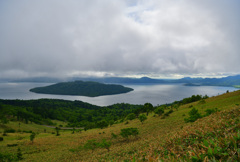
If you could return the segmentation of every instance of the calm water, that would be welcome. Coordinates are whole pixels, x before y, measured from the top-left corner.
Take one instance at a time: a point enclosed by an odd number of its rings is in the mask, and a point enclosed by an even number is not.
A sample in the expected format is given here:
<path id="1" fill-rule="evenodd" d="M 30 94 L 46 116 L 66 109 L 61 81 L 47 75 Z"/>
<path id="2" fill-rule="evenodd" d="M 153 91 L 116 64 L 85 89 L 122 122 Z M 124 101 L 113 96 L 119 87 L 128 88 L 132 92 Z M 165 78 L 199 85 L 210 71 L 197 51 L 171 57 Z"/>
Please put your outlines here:
<path id="1" fill-rule="evenodd" d="M 29 89 L 36 87 L 45 86 L 53 83 L 0 83 L 0 99 L 30 99 L 51 98 L 58 99 L 75 100 L 79 100 L 90 103 L 95 105 L 104 106 L 110 105 L 118 103 L 143 104 L 149 102 L 155 105 L 159 105 L 172 102 L 178 100 L 198 94 L 204 95 L 213 96 L 224 93 L 228 90 L 231 91 L 239 90 L 238 89 L 231 87 L 206 86 L 185 86 L 181 84 L 124 84 L 124 86 L 130 87 L 134 89 L 134 91 L 128 93 L 116 95 L 103 96 L 97 97 L 72 96 L 64 95 L 56 95 L 38 94 L 30 92 L 29 93 Z"/>

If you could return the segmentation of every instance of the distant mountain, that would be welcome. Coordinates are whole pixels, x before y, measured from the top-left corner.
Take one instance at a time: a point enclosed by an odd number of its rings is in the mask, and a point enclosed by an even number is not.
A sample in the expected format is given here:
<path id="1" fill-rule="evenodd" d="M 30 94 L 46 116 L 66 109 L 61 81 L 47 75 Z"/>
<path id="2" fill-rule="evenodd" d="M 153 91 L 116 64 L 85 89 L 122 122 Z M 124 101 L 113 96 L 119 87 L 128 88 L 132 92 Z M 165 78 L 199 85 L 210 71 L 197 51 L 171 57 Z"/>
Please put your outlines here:
<path id="1" fill-rule="evenodd" d="M 82 81 L 75 81 L 73 82 L 63 82 L 55 84 L 49 86 L 33 88 L 34 89 L 30 89 L 31 92 L 47 94 L 67 95 L 76 95 L 93 97 L 105 95 L 109 95 L 125 93 L 132 91 L 134 90 L 131 88 L 125 87 L 121 85 L 110 84 L 106 84 L 95 82 L 90 81 L 86 82 Z"/>
<path id="2" fill-rule="evenodd" d="M 188 83 L 185 85 L 199 85 L 216 86 L 233 86 L 238 87 L 240 84 L 240 75 L 235 75 L 237 76 L 231 76 L 220 78 L 184 78 L 177 80 L 176 81 L 176 82 L 181 83 Z"/>
<path id="3" fill-rule="evenodd" d="M 132 84 L 149 83 L 168 83 L 168 81 L 163 79 L 154 79 L 146 77 L 138 78 L 134 78 L 118 77 L 104 77 L 102 78 L 73 78 L 71 79 L 75 80 L 92 81 L 104 83 L 119 83 Z"/>
<path id="4" fill-rule="evenodd" d="M 237 76 L 231 76 L 220 78 L 196 78 L 186 77 L 179 79 L 154 79 L 147 77 L 137 78 L 117 77 L 86 77 L 88 78 L 76 77 L 62 79 L 58 78 L 39 77 L 35 78 L 17 79 L 12 80 L 0 79 L 0 81 L 5 82 L 42 82 L 51 83 L 62 82 L 79 80 L 86 81 L 90 81 L 103 83 L 130 84 L 143 84 L 147 83 L 151 84 L 170 83 L 183 83 L 187 85 L 197 85 L 222 86 L 234 86 L 239 87 L 240 85 L 240 75 L 235 75 Z"/>

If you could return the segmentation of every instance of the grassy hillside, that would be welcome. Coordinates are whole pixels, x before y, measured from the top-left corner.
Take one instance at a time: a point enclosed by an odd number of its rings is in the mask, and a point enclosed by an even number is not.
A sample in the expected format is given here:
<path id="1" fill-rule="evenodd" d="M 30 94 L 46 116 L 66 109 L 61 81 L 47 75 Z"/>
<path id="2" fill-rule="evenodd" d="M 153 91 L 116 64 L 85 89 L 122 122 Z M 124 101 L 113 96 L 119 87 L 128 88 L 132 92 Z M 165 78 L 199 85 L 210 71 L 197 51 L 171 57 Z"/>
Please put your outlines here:
<path id="1" fill-rule="evenodd" d="M 60 136 L 56 136 L 56 129 L 30 123 L 28 124 L 13 122 L 6 124 L 0 124 L 1 135 L 6 128 L 11 128 L 18 131 L 14 133 L 7 133 L 7 136 L 0 136 L 4 138 L 0 143 L 0 157 L 7 159 L 17 159 L 17 155 L 23 158 L 23 161 L 115 161 L 156 161 L 160 160 L 169 161 L 178 160 L 176 161 L 184 160 L 201 161 L 211 159 L 226 161 L 239 161 L 240 153 L 240 91 L 229 93 L 188 104 L 183 105 L 179 107 L 173 107 L 173 112 L 168 115 L 163 115 L 159 116 L 152 113 L 149 114 L 147 119 L 142 123 L 137 119 L 125 121 L 119 124 L 115 124 L 110 127 L 102 129 L 93 129 L 85 131 L 76 130 L 73 135 L 72 130 L 60 130 Z M 189 118 L 189 113 L 194 107 L 203 116 L 206 110 L 219 110 L 219 111 L 198 120 L 192 123 L 186 123 L 183 118 Z M 96 143 L 102 143 L 103 139 L 111 143 L 110 150 L 103 148 L 97 148 L 93 150 L 83 146 L 91 139 L 96 139 Z M 139 132 L 137 136 L 126 139 L 120 136 L 121 130 L 127 128 L 138 128 Z M 30 140 L 31 133 L 27 133 L 27 131 L 35 131 L 37 134 L 32 144 Z M 167 112 L 172 108 L 168 107 L 163 111 Z M 118 136 L 113 139 L 112 133 Z"/>

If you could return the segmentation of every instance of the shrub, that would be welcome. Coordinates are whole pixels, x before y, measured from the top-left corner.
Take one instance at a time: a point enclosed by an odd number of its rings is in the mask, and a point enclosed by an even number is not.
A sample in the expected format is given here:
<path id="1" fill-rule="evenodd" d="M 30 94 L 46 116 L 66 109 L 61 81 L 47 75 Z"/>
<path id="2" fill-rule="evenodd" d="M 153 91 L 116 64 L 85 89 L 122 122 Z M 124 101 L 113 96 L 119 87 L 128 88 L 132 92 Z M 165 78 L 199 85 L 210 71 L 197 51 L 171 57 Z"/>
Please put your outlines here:
<path id="1" fill-rule="evenodd" d="M 13 129 L 9 128 L 11 129 L 5 129 L 4 132 L 7 133 L 15 133 L 16 131 L 17 130 Z"/>
<path id="2" fill-rule="evenodd" d="M 126 129 L 121 129 L 120 135 L 124 138 L 128 139 L 129 136 L 133 136 L 136 137 L 139 133 L 138 128 L 124 128 Z"/>
<path id="3" fill-rule="evenodd" d="M 112 139 L 116 139 L 117 137 L 117 135 L 113 133 L 111 134 L 112 138 Z"/>
<path id="4" fill-rule="evenodd" d="M 5 116 L 3 117 L 2 117 L 0 121 L 1 121 L 2 124 L 6 124 L 10 122 L 9 121 Z"/>
<path id="5" fill-rule="evenodd" d="M 7 144 L 7 147 L 13 147 L 18 146 L 18 144 Z"/>
<path id="6" fill-rule="evenodd" d="M 17 161 L 17 159 L 15 155 L 14 154 L 6 153 L 1 153 L 0 151 L 0 161 L 2 162 L 6 162 L 4 161 L 8 162 L 9 160 L 9 162 L 13 161 Z"/>
<path id="7" fill-rule="evenodd" d="M 144 114 L 140 114 L 142 115 L 139 115 L 139 120 L 141 121 L 142 125 L 143 123 L 147 118 L 148 117 Z"/>
<path id="8" fill-rule="evenodd" d="M 173 110 L 172 109 L 167 112 L 163 114 L 165 115 L 163 116 L 169 116 L 172 112 L 173 114 Z"/>
<path id="9" fill-rule="evenodd" d="M 111 126 L 114 124 L 114 120 L 110 120 L 109 123 L 110 127 Z"/>
<path id="10" fill-rule="evenodd" d="M 164 108 L 163 107 L 159 107 L 155 109 L 154 112 L 156 114 L 159 116 L 161 116 L 164 112 Z"/>
<path id="11" fill-rule="evenodd" d="M 97 148 L 98 144 L 95 139 L 91 139 L 93 140 L 88 140 L 86 144 L 85 142 L 84 148 L 87 149 L 91 149 L 92 151 L 92 152 Z"/>
<path id="12" fill-rule="evenodd" d="M 201 115 L 196 108 L 194 108 L 187 114 L 189 114 L 189 118 L 184 118 L 185 122 L 193 122 L 202 117 Z"/>
<path id="13" fill-rule="evenodd" d="M 201 99 L 198 103 L 198 104 L 202 105 L 200 104 L 205 104 L 207 102 L 203 99 Z"/>
<path id="14" fill-rule="evenodd" d="M 17 153 L 17 158 L 18 160 L 22 160 L 23 159 L 21 150 L 22 149 L 18 148 Z"/>
<path id="15" fill-rule="evenodd" d="M 207 113 L 203 116 L 208 116 L 212 114 L 213 113 L 217 112 L 219 110 L 216 108 L 214 109 L 209 109 L 205 110 L 205 113 Z"/>
<path id="16" fill-rule="evenodd" d="M 4 140 L 3 137 L 0 137 L 0 141 L 3 141 Z"/>
<path id="17" fill-rule="evenodd" d="M 4 131 L 2 135 L 5 136 L 7 136 L 7 133 Z"/>
<path id="18" fill-rule="evenodd" d="M 127 117 L 128 120 L 132 120 L 136 118 L 136 115 L 134 113 L 130 113 Z"/>
<path id="19" fill-rule="evenodd" d="M 23 130 L 24 133 L 32 133 L 31 129 L 30 131 Z"/>
<path id="20" fill-rule="evenodd" d="M 150 111 L 151 112 L 152 112 L 154 108 L 152 104 L 150 103 L 145 103 L 143 108 L 145 113 L 146 111 L 147 113 L 147 117 Z"/>
<path id="21" fill-rule="evenodd" d="M 60 132 L 59 134 L 60 128 L 58 127 L 54 128 L 56 129 L 56 136 L 60 136 Z"/>
<path id="22" fill-rule="evenodd" d="M 108 125 L 108 124 L 106 120 L 102 120 L 102 121 L 97 122 L 97 126 L 102 129 L 109 126 Z"/>
<path id="23" fill-rule="evenodd" d="M 104 148 L 108 150 L 108 153 L 110 151 L 110 147 L 112 143 L 110 141 L 106 141 L 104 138 L 101 143 L 98 144 L 99 147 Z"/>
<path id="24" fill-rule="evenodd" d="M 33 144 L 34 138 L 35 140 L 36 133 L 32 132 L 32 134 L 30 136 L 30 140 Z"/>

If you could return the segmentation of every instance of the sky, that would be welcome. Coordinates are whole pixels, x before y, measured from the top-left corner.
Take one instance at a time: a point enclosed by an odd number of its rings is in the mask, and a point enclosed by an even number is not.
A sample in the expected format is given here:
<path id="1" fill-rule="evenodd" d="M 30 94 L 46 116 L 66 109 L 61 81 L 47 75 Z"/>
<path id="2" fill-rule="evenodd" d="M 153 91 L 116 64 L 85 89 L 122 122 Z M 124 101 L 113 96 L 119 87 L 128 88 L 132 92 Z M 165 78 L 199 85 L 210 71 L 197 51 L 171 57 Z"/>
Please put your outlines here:
<path id="1" fill-rule="evenodd" d="M 144 76 L 156 78 L 179 78 L 188 76 L 197 77 L 215 77 L 240 74 L 240 30 L 240 17 L 240 0 L 66 0 L 0 0 L 0 78 L 56 77 L 87 77 L 91 76 L 104 77 L 140 77 Z"/>

